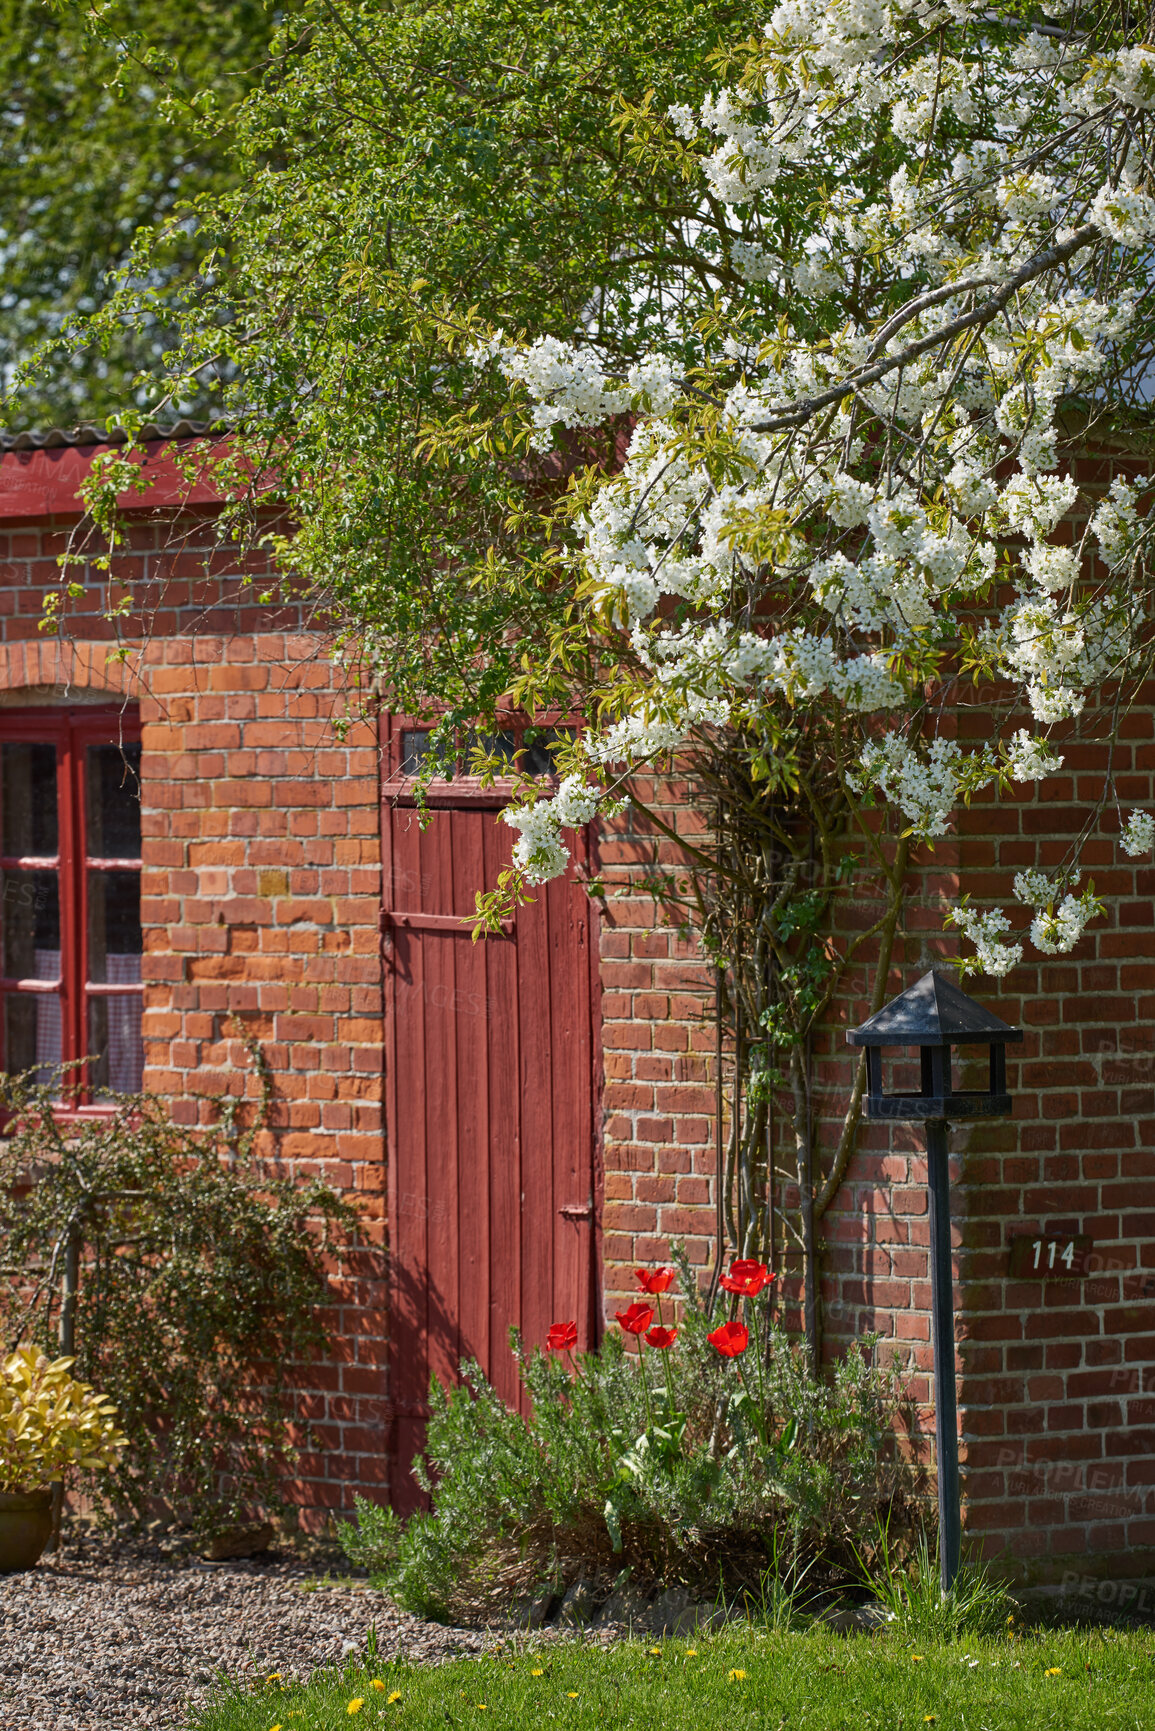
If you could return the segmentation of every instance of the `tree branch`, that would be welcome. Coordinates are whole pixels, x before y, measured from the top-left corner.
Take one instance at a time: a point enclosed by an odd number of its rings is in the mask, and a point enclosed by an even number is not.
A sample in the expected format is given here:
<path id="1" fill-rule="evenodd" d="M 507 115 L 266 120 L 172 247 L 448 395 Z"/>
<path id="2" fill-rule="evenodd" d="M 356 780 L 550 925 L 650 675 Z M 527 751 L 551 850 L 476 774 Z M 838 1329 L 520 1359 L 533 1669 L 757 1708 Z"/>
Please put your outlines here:
<path id="1" fill-rule="evenodd" d="M 854 374 L 827 390 L 766 421 L 753 423 L 751 431 L 763 433 L 802 425 L 819 411 L 911 362 L 929 350 L 942 345 L 965 331 L 990 324 L 1013 298 L 1020 288 L 1071 258 L 1078 251 L 1104 237 L 1095 225 L 1086 224 L 1066 241 L 1043 250 L 1026 263 L 988 300 L 930 334 L 914 341 L 898 352 Z M 916 316 L 917 301 L 902 311 L 909 317 Z M 955 285 L 954 293 L 964 292 Z"/>

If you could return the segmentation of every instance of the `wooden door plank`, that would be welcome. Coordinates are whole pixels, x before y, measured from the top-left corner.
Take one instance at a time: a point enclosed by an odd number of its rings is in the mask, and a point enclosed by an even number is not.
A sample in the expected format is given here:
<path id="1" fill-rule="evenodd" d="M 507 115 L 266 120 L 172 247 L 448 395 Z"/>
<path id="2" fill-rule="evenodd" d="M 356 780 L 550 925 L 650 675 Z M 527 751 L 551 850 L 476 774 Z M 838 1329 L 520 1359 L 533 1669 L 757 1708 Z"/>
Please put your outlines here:
<path id="1" fill-rule="evenodd" d="M 563 1054 L 554 1052 L 551 1021 L 551 961 L 548 918 L 549 886 L 535 892 L 535 899 L 520 909 L 517 949 L 518 978 L 518 1015 L 521 1032 L 519 1069 L 522 1165 L 521 1249 L 522 1253 L 521 1311 L 523 1333 L 527 1349 L 543 1344 L 551 1322 L 566 1319 L 555 1315 L 554 1213 L 561 1200 L 554 1191 L 553 1132 L 553 1075 L 556 1057 L 560 1062 Z"/>
<path id="2" fill-rule="evenodd" d="M 591 1205 L 591 1175 L 588 1144 L 582 1136 L 582 1094 L 588 1091 L 588 1080 L 576 1061 L 582 1048 L 581 1031 L 586 999 L 585 953 L 578 950 L 575 896 L 581 893 L 569 877 L 551 883 L 546 897 L 551 968 L 550 1029 L 551 1049 L 554 1053 L 551 1140 L 556 1205 L 552 1219 L 555 1307 L 562 1306 L 578 1322 L 582 1347 L 588 1346 L 587 1283 L 583 1266 L 588 1249 L 590 1217 L 575 1212 Z"/>
<path id="3" fill-rule="evenodd" d="M 522 1328 L 522 1277 L 523 1185 L 519 1090 L 521 1029 L 517 1009 L 517 946 L 486 941 L 487 993 L 487 1055 L 490 1109 L 488 1128 L 490 1187 L 488 1201 L 491 1247 L 488 1299 L 492 1348 L 491 1379 L 502 1398 L 513 1405 L 522 1398 L 516 1364 L 508 1345 L 510 1327 Z M 482 839 L 483 883 L 494 884 L 500 871 L 510 862 L 513 837 L 507 825 L 494 823 L 487 813 Z"/>
<path id="4" fill-rule="evenodd" d="M 444 1381 L 455 1380 L 461 1355 L 458 1204 L 460 1185 L 457 1102 L 459 1082 L 455 1025 L 443 1006 L 452 1003 L 456 984 L 455 966 L 461 940 L 447 932 L 421 933 L 419 940 L 425 960 L 422 1017 L 425 1030 L 425 1070 L 422 1079 L 428 1195 L 429 1290 L 428 1313 L 430 1371 Z M 453 820 L 449 813 L 437 813 L 422 834 L 422 897 L 427 911 L 453 911 Z"/>
<path id="5" fill-rule="evenodd" d="M 487 1367 L 492 1363 L 489 1301 L 491 1262 L 489 1198 L 488 1075 L 485 1018 L 477 1013 L 486 999 L 486 942 L 453 941 L 456 989 L 453 1000 L 440 1010 L 452 1023 L 458 1073 L 456 1105 L 459 1169 L 458 1192 L 458 1286 L 460 1354 Z M 453 878 L 450 908 L 461 916 L 470 911 L 483 868 L 483 826 L 492 823 L 491 815 L 480 810 L 453 813 Z"/>
<path id="6" fill-rule="evenodd" d="M 389 1243 L 391 1284 L 390 1396 L 393 1408 L 391 1478 L 391 1501 L 398 1510 L 407 1514 L 420 1505 L 420 1496 L 410 1474 L 411 1461 L 420 1443 L 428 1385 L 429 1288 L 427 1226 L 429 1201 L 426 1175 L 424 1110 L 419 1083 L 425 1072 L 423 952 L 414 934 L 395 929 L 383 935 L 388 987 L 387 1084 L 390 1185 Z M 386 896 L 410 902 L 420 881 L 420 831 L 414 815 L 386 805 L 384 817 L 389 839 Z"/>

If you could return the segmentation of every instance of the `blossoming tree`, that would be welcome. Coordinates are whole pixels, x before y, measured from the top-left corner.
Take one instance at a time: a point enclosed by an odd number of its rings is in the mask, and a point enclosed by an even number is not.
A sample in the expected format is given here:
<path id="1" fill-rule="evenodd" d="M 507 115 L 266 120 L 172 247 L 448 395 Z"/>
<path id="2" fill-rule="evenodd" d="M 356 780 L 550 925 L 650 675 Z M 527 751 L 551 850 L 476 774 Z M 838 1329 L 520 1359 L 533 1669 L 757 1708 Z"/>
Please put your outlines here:
<path id="1" fill-rule="evenodd" d="M 735 59 L 733 81 L 696 108 L 633 112 L 638 149 L 675 156 L 698 181 L 703 210 L 696 305 L 622 375 L 591 344 L 473 329 L 468 340 L 478 369 L 499 369 L 513 387 L 507 420 L 540 452 L 617 416 L 630 431 L 625 459 L 614 472 L 591 467 L 572 483 L 560 512 L 568 533 L 549 554 L 576 604 L 544 667 L 527 656 L 521 701 L 558 689 L 558 668 L 582 667 L 588 728 L 565 755 L 556 793 L 530 787 L 505 818 L 518 831 L 513 869 L 484 912 L 565 870 L 568 830 L 620 802 L 640 769 L 678 757 L 731 803 L 755 864 L 728 864 L 715 826 L 710 864 L 746 897 L 746 927 L 777 969 L 778 1000 L 747 1006 L 775 1048 L 799 1052 L 860 941 L 881 940 L 880 1002 L 910 849 L 948 835 L 960 804 L 985 787 L 1002 793 L 1054 773 L 1075 728 L 1111 739 L 1149 663 L 1151 596 L 1147 483 L 1138 461 L 1151 391 L 1155 54 L 1100 9 L 1061 6 L 1033 23 L 960 0 L 785 0 Z M 970 942 L 965 968 L 1004 976 L 1030 946 L 1048 956 L 1070 950 L 1100 906 L 1080 872 L 1079 842 L 1057 872 L 1021 871 L 1012 907 L 975 907 L 965 893 L 946 913 Z M 837 888 L 867 871 L 887 886 L 878 922 L 848 946 L 811 942 Z M 794 1066 L 800 1190 L 822 1210 L 846 1167 L 862 1079 L 825 1179 L 813 1169 L 806 1077 Z M 1120 809 L 1111 773 L 1082 837 L 1105 827 L 1134 858 L 1155 845 L 1152 814 Z M 1080 487 L 1074 461 L 1090 448 L 1108 464 L 1106 484 Z M 691 860 L 705 866 L 709 846 L 685 837 Z"/>
<path id="2" fill-rule="evenodd" d="M 819 5 L 787 0 L 735 86 L 671 119 L 686 140 L 711 139 L 701 162 L 708 198 L 757 218 L 758 243 L 734 239 L 731 262 L 744 277 L 778 283 L 784 309 L 770 330 L 702 295 L 699 350 L 689 362 L 658 350 L 614 380 L 591 351 L 546 337 L 512 346 L 498 334 L 474 348 L 477 361 L 494 360 L 531 402 L 534 445 L 548 450 L 554 432 L 629 413 L 636 422 L 621 472 L 590 477 L 572 495 L 585 623 L 600 636 L 612 622 L 627 640 L 596 696 L 609 720 L 576 743 L 558 794 L 511 809 L 520 879 L 538 884 L 566 868 L 565 829 L 589 820 L 638 766 L 719 730 L 738 729 L 755 753 L 775 715 L 820 712 L 833 750 L 830 768 L 849 807 L 884 801 L 918 841 L 946 835 L 957 804 L 982 787 L 1038 781 L 1062 765 L 1052 730 L 1148 666 L 1148 527 L 1140 506 L 1147 482 L 1124 457 L 1108 488 L 1082 494 L 1070 470 L 1074 454 L 1142 412 L 1147 396 L 1155 200 L 1147 190 L 1155 47 L 1102 52 L 1073 12 L 1063 23 L 1016 27 L 965 2 Z M 1029 938 L 1048 955 L 1070 949 L 1097 908 L 1072 859 L 1058 875 L 1020 874 L 1015 895 L 1034 912 Z M 952 915 L 974 943 L 973 966 L 1001 976 L 1023 955 L 1006 913 L 961 906 Z M 983 678 L 996 684 L 983 703 L 1009 719 L 990 742 L 966 748 L 953 735 L 955 708 Z M 1136 810 L 1121 820 L 1120 846 L 1133 857 L 1152 851 L 1155 819 Z"/>

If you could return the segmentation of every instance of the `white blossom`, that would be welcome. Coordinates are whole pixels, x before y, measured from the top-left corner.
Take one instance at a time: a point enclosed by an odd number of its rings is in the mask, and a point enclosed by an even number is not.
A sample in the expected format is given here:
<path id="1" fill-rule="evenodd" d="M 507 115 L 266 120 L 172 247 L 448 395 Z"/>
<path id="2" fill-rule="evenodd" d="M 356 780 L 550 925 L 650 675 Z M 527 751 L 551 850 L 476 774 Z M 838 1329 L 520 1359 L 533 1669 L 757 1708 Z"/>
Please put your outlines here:
<path id="1" fill-rule="evenodd" d="M 1106 86 L 1128 104 L 1140 110 L 1155 110 L 1155 49 L 1144 45 L 1119 51 L 1106 74 Z"/>
<path id="2" fill-rule="evenodd" d="M 1101 188 L 1091 206 L 1090 217 L 1106 236 L 1126 246 L 1137 248 L 1145 246 L 1155 235 L 1155 198 L 1126 184 L 1115 186 L 1108 183 Z"/>
<path id="3" fill-rule="evenodd" d="M 1155 850 L 1155 818 L 1149 813 L 1136 809 L 1130 813 L 1121 834 L 1121 845 L 1125 853 L 1131 857 L 1141 857 Z"/>
<path id="4" fill-rule="evenodd" d="M 1037 869 L 1031 869 L 1016 874 L 1013 883 L 1014 894 L 1017 900 L 1037 911 L 1041 911 L 1052 905 L 1056 898 L 1057 888 L 1045 872 Z"/>
<path id="5" fill-rule="evenodd" d="M 1031 941 L 1043 953 L 1052 955 L 1068 953 L 1076 945 L 1095 910 L 1084 901 L 1067 894 L 1055 910 L 1040 912 L 1031 923 L 1030 931 Z"/>
<path id="6" fill-rule="evenodd" d="M 1025 730 L 1018 730 L 1006 750 L 1007 765 L 1013 778 L 1018 781 L 1038 781 L 1057 772 L 1062 767 L 1063 758 L 1053 752 L 1046 741 L 1036 736 L 1028 735 Z"/>
<path id="7" fill-rule="evenodd" d="M 1022 944 L 1005 941 L 1012 929 L 1010 921 L 1002 910 L 992 909 L 981 911 L 966 905 L 957 905 L 949 911 L 947 918 L 960 928 L 975 947 L 975 963 L 979 971 L 994 977 L 1003 977 L 1022 960 Z"/>
<path id="8" fill-rule="evenodd" d="M 917 839 L 948 834 L 961 801 L 993 782 L 1038 783 L 1063 765 L 1041 730 L 1085 712 L 1099 689 L 1135 665 L 1150 604 L 1147 481 L 1124 450 L 1081 492 L 1068 458 L 1073 403 L 1109 410 L 1122 366 L 1152 370 L 1144 313 L 1155 241 L 1155 156 L 1134 116 L 1155 109 L 1155 47 L 1092 50 L 1086 37 L 1002 19 L 996 32 L 973 0 L 782 0 L 771 12 L 756 75 L 667 111 L 676 135 L 701 149 L 703 220 L 686 222 L 706 289 L 687 271 L 684 308 L 673 295 L 659 341 L 619 366 L 589 342 L 478 336 L 470 353 L 477 366 L 496 362 L 526 399 L 533 444 L 629 413 L 635 422 L 621 469 L 587 480 L 571 565 L 597 615 L 590 632 L 619 631 L 631 650 L 608 704 L 613 719 L 580 742 L 587 775 L 506 816 L 518 833 L 514 859 L 536 883 L 566 868 L 565 830 L 607 808 L 609 776 L 679 752 L 713 729 L 761 728 L 768 711 L 836 719 L 852 790 L 886 804 Z M 1007 708 L 1034 721 L 984 748 L 960 744 L 949 724 L 961 642 L 1008 693 Z M 1028 871 L 1016 878 L 1016 898 L 1032 910 L 1031 939 L 1045 955 L 1071 948 L 1096 910 L 1094 896 Z M 951 914 L 985 971 L 1003 975 L 1023 953 L 1004 912 L 963 905 Z M 1120 841 L 1133 858 L 1155 850 L 1155 818 L 1132 812 Z M 959 336 L 957 322 L 1012 279 L 1016 290 L 991 319 Z M 1056 241 L 1075 247 L 1061 263 L 1043 266 Z M 869 166 L 885 135 L 886 168 Z"/>

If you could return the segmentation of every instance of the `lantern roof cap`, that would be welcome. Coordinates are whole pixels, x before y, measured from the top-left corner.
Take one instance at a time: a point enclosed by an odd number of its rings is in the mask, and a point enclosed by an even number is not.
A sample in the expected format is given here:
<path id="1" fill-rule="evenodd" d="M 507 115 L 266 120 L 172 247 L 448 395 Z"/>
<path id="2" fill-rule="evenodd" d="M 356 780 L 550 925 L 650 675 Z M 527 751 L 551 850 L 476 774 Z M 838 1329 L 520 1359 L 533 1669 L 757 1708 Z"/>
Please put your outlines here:
<path id="1" fill-rule="evenodd" d="M 1023 1030 L 1011 1027 L 966 994 L 949 977 L 931 970 L 855 1029 L 846 1031 L 847 1043 L 856 1046 L 940 1046 L 970 1043 L 1006 1043 L 1022 1041 Z"/>

